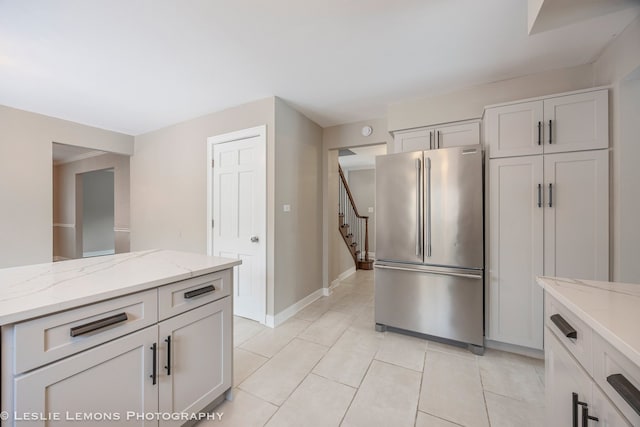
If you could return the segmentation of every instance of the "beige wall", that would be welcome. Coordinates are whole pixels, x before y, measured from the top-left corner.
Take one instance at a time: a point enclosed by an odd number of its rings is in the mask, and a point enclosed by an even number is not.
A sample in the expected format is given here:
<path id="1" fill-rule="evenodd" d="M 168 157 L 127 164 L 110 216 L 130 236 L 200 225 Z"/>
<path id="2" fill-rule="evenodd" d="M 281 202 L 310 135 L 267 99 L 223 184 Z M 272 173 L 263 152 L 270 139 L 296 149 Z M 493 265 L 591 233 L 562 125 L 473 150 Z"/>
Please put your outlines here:
<path id="1" fill-rule="evenodd" d="M 234 131 L 263 125 L 267 125 L 267 314 L 272 315 L 274 311 L 274 222 L 273 213 L 274 174 L 274 97 L 260 100 L 203 116 L 135 137 L 135 153 L 131 160 L 131 250 L 141 250 L 155 248 L 181 250 L 206 254 L 207 246 L 206 202 L 207 198 L 207 138 Z"/>
<path id="2" fill-rule="evenodd" d="M 321 179 L 322 139 L 322 128 L 288 105 L 282 100 L 276 97 L 275 102 L 275 312 L 276 314 L 322 287 L 322 183 Z M 291 212 L 283 212 L 282 204 L 290 204 Z"/>
<path id="3" fill-rule="evenodd" d="M 593 87 L 593 67 L 588 64 L 581 66 L 551 71 L 477 86 L 439 96 L 392 104 L 388 108 L 388 130 L 393 131 L 449 122 L 478 118 L 482 117 L 484 107 L 488 105 L 521 99 Z"/>
<path id="4" fill-rule="evenodd" d="M 611 85 L 610 98 L 610 128 L 612 145 L 611 216 L 611 244 L 612 280 L 640 283 L 640 264 L 637 259 L 640 249 L 640 233 L 637 220 L 640 215 L 640 170 L 637 163 L 640 156 L 640 80 L 640 17 L 631 24 L 611 43 L 594 64 L 595 85 Z"/>
<path id="5" fill-rule="evenodd" d="M 206 207 L 207 193 L 207 138 L 212 136 L 261 125 L 267 125 L 267 158 L 274 139 L 274 102 L 272 97 L 210 114 L 135 137 L 135 151 L 131 161 L 131 250 L 158 248 L 206 253 L 207 248 Z"/>
<path id="6" fill-rule="evenodd" d="M 140 136 L 135 137 L 135 154 L 131 160 L 131 211 L 132 249 L 165 248 L 205 253 L 207 246 L 206 201 L 207 137 L 266 124 L 267 132 L 267 315 L 273 316 L 321 287 L 321 185 L 320 176 L 321 144 L 321 128 L 277 98 L 271 97 L 188 121 Z M 291 212 L 282 212 L 282 204 L 291 204 Z"/>
<path id="7" fill-rule="evenodd" d="M 0 199 L 2 206 L 0 217 L 0 267 L 5 267 L 46 262 L 51 261 L 53 252 L 53 234 L 52 230 L 53 208 L 52 183 L 53 179 L 52 142 L 56 142 L 131 155 L 133 151 L 133 137 L 16 109 L 0 106 Z"/>
<path id="8" fill-rule="evenodd" d="M 368 212 L 368 207 L 375 207 L 375 169 L 367 169 L 363 170 L 351 170 L 347 172 L 347 181 L 356 205 L 360 214 L 369 217 L 368 225 L 369 227 L 369 252 L 375 252 L 375 212 Z"/>
<path id="9" fill-rule="evenodd" d="M 130 160 L 129 156 L 109 153 L 72 162 L 55 165 L 53 169 L 53 224 L 73 225 L 73 227 L 61 226 L 54 226 L 53 249 L 53 255 L 65 258 L 79 258 L 82 254 L 76 246 L 76 233 L 79 229 L 78 218 L 76 218 L 76 176 L 86 172 L 111 168 L 114 168 L 114 213 L 115 247 L 116 253 L 128 252 L 130 248 L 129 237 L 129 213 L 130 197 L 129 192 Z"/>
<path id="10" fill-rule="evenodd" d="M 323 219 L 323 284 L 327 287 L 343 272 L 354 266 L 353 261 L 339 233 L 336 211 L 338 181 L 337 162 L 338 154 L 337 149 L 386 143 L 388 152 L 390 152 L 393 140 L 387 129 L 387 119 L 372 119 L 364 121 L 330 127 L 323 129 L 322 169 Z M 362 136 L 361 129 L 365 124 L 373 127 L 373 133 L 367 137 Z"/>

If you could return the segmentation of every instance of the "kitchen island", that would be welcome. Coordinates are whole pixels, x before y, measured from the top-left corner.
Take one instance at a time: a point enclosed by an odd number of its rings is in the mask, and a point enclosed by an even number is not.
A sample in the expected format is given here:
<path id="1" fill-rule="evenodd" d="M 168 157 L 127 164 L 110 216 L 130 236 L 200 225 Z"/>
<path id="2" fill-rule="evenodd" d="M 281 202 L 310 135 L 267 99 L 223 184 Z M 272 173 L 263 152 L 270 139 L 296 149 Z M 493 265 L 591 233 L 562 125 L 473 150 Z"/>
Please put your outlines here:
<path id="1" fill-rule="evenodd" d="M 545 291 L 545 377 L 547 426 L 593 426 L 597 425 L 618 426 L 640 426 L 640 285 L 609 282 L 543 277 L 538 277 L 537 282 Z"/>
<path id="2" fill-rule="evenodd" d="M 0 269 L 1 381 L 2 425 L 61 425 L 78 421 L 84 426 L 111 421 L 118 425 L 182 425 L 201 418 L 225 397 L 232 385 L 232 295 L 233 267 L 240 264 L 239 260 L 166 250 L 153 250 L 93 258 Z"/>

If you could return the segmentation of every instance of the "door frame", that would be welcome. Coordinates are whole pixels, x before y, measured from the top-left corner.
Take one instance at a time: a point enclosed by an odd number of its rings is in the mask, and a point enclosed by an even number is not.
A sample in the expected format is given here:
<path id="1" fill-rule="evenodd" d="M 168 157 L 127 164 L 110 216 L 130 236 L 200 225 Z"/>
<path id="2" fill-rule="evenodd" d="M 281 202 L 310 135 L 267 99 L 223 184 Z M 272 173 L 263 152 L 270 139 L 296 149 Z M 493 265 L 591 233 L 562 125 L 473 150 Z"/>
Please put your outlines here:
<path id="1" fill-rule="evenodd" d="M 212 165 L 213 159 L 214 145 L 228 143 L 256 137 L 259 138 L 260 148 L 263 152 L 265 161 L 263 181 L 264 189 L 263 193 L 265 210 L 264 224 L 265 238 L 264 252 L 259 255 L 263 256 L 265 272 L 265 279 L 263 296 L 264 300 L 262 305 L 263 309 L 261 316 L 261 323 L 266 324 L 268 292 L 268 276 L 267 272 L 268 264 L 267 258 L 268 242 L 268 230 L 267 225 L 268 209 L 267 196 L 268 192 L 267 181 L 267 169 L 268 165 L 267 152 L 267 131 L 266 124 L 254 127 L 240 130 L 213 136 L 207 138 L 207 158 L 206 162 L 207 178 L 207 212 L 206 219 L 207 241 L 207 255 L 213 255 L 213 232 L 212 228 L 213 214 L 213 184 L 212 180 L 213 176 L 213 169 Z"/>

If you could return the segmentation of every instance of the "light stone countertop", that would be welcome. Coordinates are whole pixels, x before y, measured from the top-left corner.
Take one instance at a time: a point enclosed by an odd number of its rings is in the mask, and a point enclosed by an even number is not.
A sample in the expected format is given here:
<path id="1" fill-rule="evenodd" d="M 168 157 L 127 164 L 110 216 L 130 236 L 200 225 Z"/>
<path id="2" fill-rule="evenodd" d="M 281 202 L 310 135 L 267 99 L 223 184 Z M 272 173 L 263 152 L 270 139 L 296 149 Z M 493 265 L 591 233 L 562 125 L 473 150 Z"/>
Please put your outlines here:
<path id="1" fill-rule="evenodd" d="M 640 367 L 640 284 L 629 284 L 623 283 L 568 279 L 551 277 L 538 277 L 537 282 L 547 292 L 565 306 L 636 365 Z"/>
<path id="2" fill-rule="evenodd" d="M 105 256 L 0 269 L 0 325 L 5 325 L 56 312 L 156 287 L 178 281 L 226 269 L 241 264 L 241 260 L 209 256 L 200 254 L 166 250 L 150 250 Z"/>

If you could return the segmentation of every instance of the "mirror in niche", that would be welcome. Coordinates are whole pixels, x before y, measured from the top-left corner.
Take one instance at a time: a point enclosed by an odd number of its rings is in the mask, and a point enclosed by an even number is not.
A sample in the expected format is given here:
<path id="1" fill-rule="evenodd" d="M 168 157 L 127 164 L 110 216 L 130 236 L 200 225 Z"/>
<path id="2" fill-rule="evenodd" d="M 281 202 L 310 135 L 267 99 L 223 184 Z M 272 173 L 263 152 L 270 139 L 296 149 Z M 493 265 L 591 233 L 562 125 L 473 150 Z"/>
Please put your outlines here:
<path id="1" fill-rule="evenodd" d="M 53 261 L 81 258 L 127 252 L 130 250 L 129 229 L 129 156 L 53 142 Z"/>

